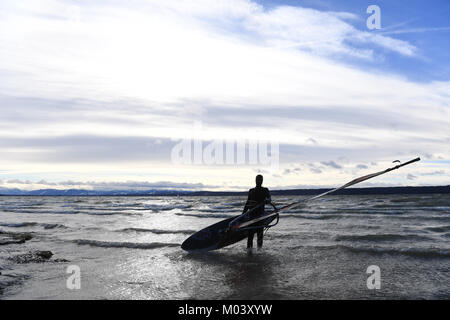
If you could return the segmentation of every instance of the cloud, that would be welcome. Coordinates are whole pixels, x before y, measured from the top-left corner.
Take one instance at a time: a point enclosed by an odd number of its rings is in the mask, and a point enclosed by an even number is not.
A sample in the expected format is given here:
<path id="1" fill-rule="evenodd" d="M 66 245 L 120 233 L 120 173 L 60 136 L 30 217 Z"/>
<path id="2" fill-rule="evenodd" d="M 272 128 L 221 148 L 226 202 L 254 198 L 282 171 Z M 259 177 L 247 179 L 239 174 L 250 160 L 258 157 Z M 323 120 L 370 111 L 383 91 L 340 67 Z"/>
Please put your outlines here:
<path id="1" fill-rule="evenodd" d="M 291 189 L 322 189 L 322 188 L 326 189 L 335 188 L 339 186 L 339 184 L 326 183 L 318 185 L 319 184 L 298 184 L 279 186 L 275 186 L 271 189 L 284 189 L 286 190 Z M 363 187 L 394 187 L 399 186 L 399 185 L 391 183 L 379 182 L 361 182 L 363 183 L 357 185 L 356 187 L 358 188 Z"/>
<path id="2" fill-rule="evenodd" d="M 0 140 L 0 147 L 4 152 L 3 161 L 27 162 L 31 161 L 37 163 L 109 163 L 128 162 L 132 161 L 137 162 L 166 162 L 170 163 L 171 148 L 178 142 L 170 139 L 141 137 L 111 136 L 81 135 L 69 135 L 67 136 L 29 138 L 8 138 Z"/>
<path id="3" fill-rule="evenodd" d="M 283 175 L 294 174 L 298 174 L 300 173 L 302 169 L 300 168 L 286 168 L 288 169 L 284 169 L 283 174 Z"/>
<path id="4" fill-rule="evenodd" d="M 416 48 L 405 41 L 399 40 L 376 34 L 360 31 L 345 21 L 358 19 L 355 15 L 349 13 L 331 12 L 324 12 L 308 8 L 295 7 L 289 6 L 280 6 L 270 10 L 257 10 L 247 17 L 244 24 L 247 28 L 256 32 L 268 43 L 274 45 L 282 47 L 293 47 L 311 51 L 317 54 L 326 55 L 344 54 L 360 58 L 373 58 L 373 50 L 369 49 L 361 49 L 351 45 L 353 43 L 370 43 L 396 52 L 403 55 L 411 56 L 415 54 Z"/>
<path id="5" fill-rule="evenodd" d="M 381 33 L 384 35 L 395 35 L 399 34 L 416 33 L 420 33 L 439 32 L 448 32 L 450 31 L 450 27 L 436 27 L 434 28 L 412 28 L 406 29 L 394 30 L 382 31 Z"/>
<path id="6" fill-rule="evenodd" d="M 252 170 L 256 173 L 261 174 L 269 174 L 270 172 L 270 171 L 262 169 L 258 169 L 260 168 Z"/>
<path id="7" fill-rule="evenodd" d="M 337 169 L 341 169 L 343 167 L 333 161 L 324 162 L 326 161 L 322 162 L 320 163 L 323 164 L 323 165 Z"/>
<path id="8" fill-rule="evenodd" d="M 409 180 L 413 180 L 417 178 L 418 177 L 412 174 L 407 174 L 407 179 Z"/>
<path id="9" fill-rule="evenodd" d="M 437 170 L 436 171 L 428 172 L 424 172 L 420 174 L 423 176 L 439 176 L 447 174 L 445 170 Z"/>
<path id="10" fill-rule="evenodd" d="M 359 169 L 368 169 L 368 166 L 363 164 L 358 164 L 356 167 Z"/>
<path id="11" fill-rule="evenodd" d="M 306 140 L 306 144 L 317 145 L 318 143 L 316 140 L 312 138 L 309 138 Z"/>
<path id="12" fill-rule="evenodd" d="M 414 82 L 381 66 L 375 71 L 365 65 L 372 59 L 389 59 L 393 53 L 400 63 L 415 61 L 420 41 L 409 42 L 381 33 L 369 33 L 357 28 L 359 18 L 348 12 L 323 11 L 299 7 L 274 5 L 270 8 L 253 1 L 236 0 L 224 1 L 135 1 L 127 3 L 90 1 L 84 2 L 41 0 L 28 4 L 5 0 L 0 3 L 0 164 L 7 172 L 1 172 L 2 179 L 61 176 L 76 180 L 92 176 L 128 179 L 145 171 L 154 179 L 186 181 L 182 175 L 208 186 L 218 180 L 229 185 L 245 185 L 245 175 L 251 175 L 253 168 L 230 167 L 219 170 L 207 166 L 174 168 L 169 158 L 171 148 L 177 139 L 192 136 L 195 120 L 204 126 L 197 135 L 204 139 L 266 139 L 280 143 L 280 161 L 287 175 L 285 184 L 295 184 L 297 164 L 316 162 L 316 167 L 302 167 L 302 178 L 313 172 L 315 181 L 348 178 L 351 173 L 334 170 L 371 162 L 374 167 L 388 160 L 409 158 L 413 149 L 431 160 L 450 157 L 448 140 L 450 83 L 442 81 Z M 341 165 L 327 159 L 350 159 Z M 437 171 L 445 164 L 435 163 Z"/>

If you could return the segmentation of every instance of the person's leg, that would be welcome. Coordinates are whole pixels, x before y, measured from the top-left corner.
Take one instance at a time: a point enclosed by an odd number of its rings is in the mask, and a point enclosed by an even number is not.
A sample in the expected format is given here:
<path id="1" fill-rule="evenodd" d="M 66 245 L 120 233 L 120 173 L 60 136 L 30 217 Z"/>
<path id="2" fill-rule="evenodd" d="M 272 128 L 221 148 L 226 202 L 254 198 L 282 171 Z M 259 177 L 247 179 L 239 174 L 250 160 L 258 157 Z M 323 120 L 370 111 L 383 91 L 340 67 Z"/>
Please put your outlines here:
<path id="1" fill-rule="evenodd" d="M 248 232 L 247 247 L 248 248 L 252 248 L 253 246 L 254 231 L 253 230 L 249 230 Z"/>
<path id="2" fill-rule="evenodd" d="M 257 247 L 260 248 L 261 248 L 263 244 L 263 240 L 264 230 L 263 228 L 259 228 L 261 229 L 257 229 Z"/>

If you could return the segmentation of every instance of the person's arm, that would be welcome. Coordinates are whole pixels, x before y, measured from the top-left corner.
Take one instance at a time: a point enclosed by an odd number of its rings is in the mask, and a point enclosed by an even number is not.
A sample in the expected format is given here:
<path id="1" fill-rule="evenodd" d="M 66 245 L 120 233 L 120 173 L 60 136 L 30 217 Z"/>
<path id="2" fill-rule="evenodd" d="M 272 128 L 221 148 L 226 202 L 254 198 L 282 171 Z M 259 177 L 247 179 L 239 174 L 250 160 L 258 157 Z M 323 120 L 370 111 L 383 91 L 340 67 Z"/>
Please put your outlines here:
<path id="1" fill-rule="evenodd" d="M 244 213 L 250 208 L 251 198 L 251 188 L 248 193 L 248 197 L 246 202 L 242 213 Z"/>
<path id="2" fill-rule="evenodd" d="M 275 211 L 279 211 L 278 210 L 274 204 L 271 199 L 271 197 L 269 189 L 267 189 L 266 204 L 270 204 L 274 209 Z"/>
<path id="3" fill-rule="evenodd" d="M 268 188 L 266 188 L 266 196 L 265 201 L 266 199 L 265 203 L 267 204 L 270 204 L 271 202 L 271 197 L 270 192 Z"/>

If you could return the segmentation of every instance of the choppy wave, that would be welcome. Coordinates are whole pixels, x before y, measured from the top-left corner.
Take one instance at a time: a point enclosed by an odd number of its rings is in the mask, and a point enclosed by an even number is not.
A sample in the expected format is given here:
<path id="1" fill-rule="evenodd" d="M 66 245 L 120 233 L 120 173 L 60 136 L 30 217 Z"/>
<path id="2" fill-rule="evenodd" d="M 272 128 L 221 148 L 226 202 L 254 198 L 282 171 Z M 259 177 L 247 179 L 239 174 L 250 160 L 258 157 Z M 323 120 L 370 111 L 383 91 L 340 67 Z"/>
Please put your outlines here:
<path id="1" fill-rule="evenodd" d="M 440 226 L 426 227 L 425 229 L 430 231 L 437 232 L 445 232 L 450 231 L 450 225 L 446 225 L 444 226 Z"/>
<path id="2" fill-rule="evenodd" d="M 143 243 L 121 242 L 115 242 L 103 241 L 93 240 L 78 239 L 72 241 L 79 245 L 87 245 L 95 247 L 114 248 L 118 248 L 141 249 L 154 249 L 168 247 L 179 247 L 181 244 L 171 243 L 161 243 L 157 242 L 149 243 Z"/>
<path id="3" fill-rule="evenodd" d="M 78 214 L 82 212 L 75 210 L 66 210 L 62 211 L 56 210 L 27 210 L 13 209 L 10 209 L 6 210 L 2 210 L 5 212 L 19 213 L 40 214 Z"/>
<path id="4" fill-rule="evenodd" d="M 367 218 L 382 217 L 388 214 L 376 213 L 322 213 L 300 214 L 290 213 L 286 214 L 284 213 L 280 215 L 280 218 L 286 218 L 309 219 L 314 220 L 347 219 L 362 219 Z M 450 222 L 450 215 L 418 215 L 392 214 L 388 219 L 414 220 L 423 221 L 431 221 Z"/>
<path id="5" fill-rule="evenodd" d="M 321 220 L 325 220 L 339 218 L 345 217 L 345 215 L 339 214 L 311 214 L 307 215 L 303 214 L 280 214 L 280 219 L 283 218 L 289 218 L 306 219 Z"/>
<path id="6" fill-rule="evenodd" d="M 169 230 L 155 229 L 135 228 L 123 228 L 125 229 L 115 230 L 117 232 L 136 232 L 140 233 L 141 232 L 145 233 L 147 232 L 157 234 L 191 234 L 195 232 L 195 230 Z"/>
<path id="7" fill-rule="evenodd" d="M 121 203 L 103 202 L 98 203 L 104 205 L 104 204 L 108 204 L 114 207 L 124 208 L 131 207 L 141 206 L 143 204 L 139 202 L 129 203 L 130 202 L 125 203 Z"/>
<path id="8" fill-rule="evenodd" d="M 222 204 L 228 206 L 233 207 L 244 207 L 244 205 L 245 201 L 241 201 L 237 202 L 225 202 Z"/>
<path id="9" fill-rule="evenodd" d="M 309 245 L 290 246 L 288 249 L 293 250 L 308 248 L 312 248 L 316 250 L 342 250 L 357 253 L 363 253 L 371 255 L 381 255 L 385 254 L 392 255 L 401 255 L 414 257 L 419 258 L 450 258 L 450 249 L 438 248 L 433 247 L 427 248 L 423 248 L 407 247 L 403 248 L 383 247 L 376 246 L 366 247 L 360 247 L 349 245 Z"/>
<path id="10" fill-rule="evenodd" d="M 0 226 L 12 228 L 31 227 L 36 226 L 40 226 L 44 228 L 45 229 L 64 228 L 68 228 L 67 227 L 61 224 L 49 223 L 29 222 L 21 222 L 19 223 L 0 223 Z"/>
<path id="11" fill-rule="evenodd" d="M 4 290 L 11 286 L 19 285 L 21 284 L 31 276 L 21 274 L 13 273 L 3 273 L 1 274 L 0 275 L 0 297 L 4 292 Z M 0 270 L 2 270 L 1 267 Z"/>
<path id="12" fill-rule="evenodd" d="M 144 204 L 144 208 L 147 210 L 158 211 L 167 211 L 175 209 L 187 209 L 191 208 L 192 205 L 188 204 Z"/>
<path id="13" fill-rule="evenodd" d="M 432 240 L 431 238 L 424 236 L 408 234 L 367 234 L 365 235 L 344 235 L 336 236 L 334 241 L 372 241 L 376 242 L 385 241 L 397 241 L 404 240 L 419 241 L 423 241 Z"/>
<path id="14" fill-rule="evenodd" d="M 391 205 L 390 207 L 373 209 L 375 208 L 371 207 L 357 208 L 337 208 L 333 211 L 344 213 L 346 214 L 359 215 L 404 215 L 407 210 L 403 207 L 402 206 L 400 211 L 398 208 L 393 208 Z"/>
<path id="15" fill-rule="evenodd" d="M 431 197 L 429 196 L 423 197 L 425 196 L 410 196 L 403 198 L 404 197 L 400 197 L 395 199 L 391 199 L 390 202 L 395 203 L 401 203 L 410 202 L 419 203 L 423 201 L 427 201 L 431 199 Z M 433 199 L 433 204 L 435 201 L 435 199 Z"/>
<path id="16" fill-rule="evenodd" d="M 73 210 L 20 210 L 2 210 L 9 213 L 30 214 L 41 214 L 64 215 L 70 215 L 83 214 L 95 216 L 101 216 L 106 215 L 104 216 L 117 215 L 137 215 L 142 216 L 142 214 L 133 212 L 127 212 L 123 210 L 118 211 L 104 210 L 93 210 L 91 211 Z"/>
<path id="17" fill-rule="evenodd" d="M 178 212 L 174 214 L 180 216 L 189 216 L 201 218 L 220 218 L 224 219 L 226 218 L 230 218 L 234 215 L 224 214 L 216 214 L 200 213 L 196 214 L 192 213 L 180 213 Z"/>
<path id="18" fill-rule="evenodd" d="M 343 248 L 355 252 L 361 252 L 375 254 L 385 254 L 400 255 L 404 255 L 416 257 L 431 258 L 450 258 L 450 249 L 432 248 L 390 248 L 374 247 L 370 248 L 352 247 L 345 247 Z"/>
<path id="19" fill-rule="evenodd" d="M 0 223 L 0 226 L 4 227 L 17 228 L 23 227 L 34 226 L 38 225 L 38 223 L 36 222 L 24 222 L 20 223 Z"/>
<path id="20" fill-rule="evenodd" d="M 32 239 L 33 237 L 32 233 L 28 232 L 23 233 L 15 232 L 10 232 L 2 230 L 0 230 L 0 245 L 19 244 L 21 244 L 27 241 Z"/>
<path id="21" fill-rule="evenodd" d="M 103 207 L 97 206 L 76 205 L 76 206 L 68 204 L 69 205 L 63 205 L 59 207 L 66 208 L 70 208 L 74 211 L 77 211 L 84 212 L 92 210 L 97 212 L 101 212 L 105 211 L 110 212 L 123 212 L 128 210 L 137 211 L 143 211 L 147 210 L 146 208 L 138 206 L 135 207 L 133 206 L 112 207 L 108 206 Z"/>

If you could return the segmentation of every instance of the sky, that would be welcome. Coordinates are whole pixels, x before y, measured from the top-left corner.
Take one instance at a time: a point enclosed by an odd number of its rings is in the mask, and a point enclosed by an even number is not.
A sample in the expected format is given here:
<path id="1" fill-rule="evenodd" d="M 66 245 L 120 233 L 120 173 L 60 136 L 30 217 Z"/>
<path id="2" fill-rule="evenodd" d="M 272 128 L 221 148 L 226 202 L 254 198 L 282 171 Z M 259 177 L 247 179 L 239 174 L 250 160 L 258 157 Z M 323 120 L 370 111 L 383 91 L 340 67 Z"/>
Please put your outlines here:
<path id="1" fill-rule="evenodd" d="M 0 188 L 40 189 L 44 188 L 230 190 L 245 190 L 253 186 L 256 173 L 264 174 L 264 185 L 272 189 L 330 187 L 338 186 L 356 177 L 387 168 L 395 160 L 406 161 L 419 156 L 423 161 L 366 182 L 360 186 L 449 185 L 450 178 L 450 1 L 342 1 L 160 0 L 103 1 L 49 0 L 22 1 L 0 0 Z M 376 12 L 367 9 L 372 5 L 378 5 L 380 28 L 369 28 Z M 260 151 L 256 160 L 249 153 Z M 238 161 L 240 151 L 246 157 Z"/>

